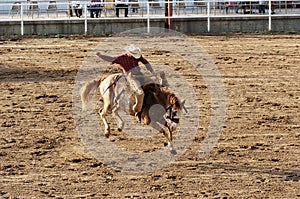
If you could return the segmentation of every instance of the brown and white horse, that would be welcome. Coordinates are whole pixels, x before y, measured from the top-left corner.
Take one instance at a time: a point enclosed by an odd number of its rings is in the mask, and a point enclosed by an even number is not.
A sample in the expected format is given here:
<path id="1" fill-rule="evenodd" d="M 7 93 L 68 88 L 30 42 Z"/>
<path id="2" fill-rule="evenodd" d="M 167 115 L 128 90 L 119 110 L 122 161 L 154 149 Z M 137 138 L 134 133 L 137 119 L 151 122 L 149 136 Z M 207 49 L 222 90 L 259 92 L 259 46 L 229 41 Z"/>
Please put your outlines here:
<path id="1" fill-rule="evenodd" d="M 144 101 L 142 111 L 140 116 L 141 122 L 152 127 L 162 133 L 166 138 L 172 153 L 176 153 L 172 145 L 173 133 L 176 129 L 176 127 L 179 122 L 179 117 L 182 107 L 186 111 L 184 107 L 184 103 L 179 100 L 174 93 L 170 92 L 167 88 L 155 83 L 142 85 L 144 92 Z M 117 112 L 121 109 L 133 117 L 132 107 L 134 102 L 134 97 L 132 95 L 125 76 L 120 73 L 116 74 L 111 74 L 89 82 L 81 89 L 81 98 L 83 110 L 88 102 L 89 95 L 99 87 L 100 95 L 103 101 L 103 107 L 98 111 L 103 121 L 105 128 L 105 132 L 106 137 L 109 137 L 110 131 L 110 127 L 107 121 L 106 116 L 111 113 L 113 114 L 116 120 L 118 129 L 120 132 L 123 128 L 124 122 Z M 160 77 L 164 77 L 162 73 Z"/>

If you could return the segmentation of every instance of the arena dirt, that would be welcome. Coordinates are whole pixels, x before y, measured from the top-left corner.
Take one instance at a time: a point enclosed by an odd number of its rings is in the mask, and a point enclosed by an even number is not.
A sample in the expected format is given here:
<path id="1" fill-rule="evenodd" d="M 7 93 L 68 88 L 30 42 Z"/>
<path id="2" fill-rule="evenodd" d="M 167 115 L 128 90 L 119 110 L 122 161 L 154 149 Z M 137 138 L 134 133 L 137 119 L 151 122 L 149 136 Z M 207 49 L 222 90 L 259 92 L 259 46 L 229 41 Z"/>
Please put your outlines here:
<path id="1" fill-rule="evenodd" d="M 131 173 L 121 172 L 105 166 L 102 162 L 94 158 L 85 148 L 78 135 L 72 113 L 72 95 L 75 77 L 85 58 L 104 38 L 98 37 L 28 38 L 2 38 L 0 42 L 0 83 L 1 87 L 0 150 L 0 198 L 7 198 L 217 198 L 300 198 L 300 161 L 300 116 L 299 112 L 300 80 L 300 35 L 250 35 L 237 34 L 225 36 L 191 36 L 210 54 L 224 81 L 227 99 L 226 104 L 226 120 L 215 148 L 204 158 L 198 158 L 198 150 L 206 134 L 210 111 L 209 94 L 204 82 L 193 78 L 192 72 L 185 62 L 166 52 L 155 52 L 145 49 L 144 54 L 150 62 L 157 63 L 168 60 L 167 64 L 187 77 L 197 92 L 202 117 L 197 134 L 189 150 L 179 159 L 166 167 L 150 173 Z M 113 131 L 110 141 L 123 146 L 131 147 L 136 147 L 142 151 L 149 150 L 153 147 L 163 147 L 163 135 L 155 135 L 155 146 L 145 142 L 138 142 L 133 146 L 129 144 L 132 140 L 119 132 Z"/>

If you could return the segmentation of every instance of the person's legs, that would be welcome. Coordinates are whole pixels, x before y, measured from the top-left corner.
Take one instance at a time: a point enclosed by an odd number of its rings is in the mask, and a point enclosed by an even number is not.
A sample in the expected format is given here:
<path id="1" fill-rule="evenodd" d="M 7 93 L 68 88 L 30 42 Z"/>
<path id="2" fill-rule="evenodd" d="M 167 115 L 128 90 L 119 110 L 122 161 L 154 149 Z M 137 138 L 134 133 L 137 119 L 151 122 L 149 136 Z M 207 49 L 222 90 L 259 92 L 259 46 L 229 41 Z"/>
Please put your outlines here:
<path id="1" fill-rule="evenodd" d="M 77 18 L 79 16 L 78 13 L 78 9 L 77 8 L 73 9 L 75 10 L 75 14 Z"/>
<path id="2" fill-rule="evenodd" d="M 132 108 L 132 110 L 136 113 L 140 112 L 142 110 L 144 95 L 143 89 L 141 88 L 140 84 L 136 78 L 131 75 L 133 74 L 129 73 L 127 77 L 127 79 L 132 90 L 135 98 L 135 103 Z"/>
<path id="3" fill-rule="evenodd" d="M 97 19 L 99 16 L 99 10 L 100 12 L 99 8 L 96 8 L 95 11 L 95 15 Z"/>
<path id="4" fill-rule="evenodd" d="M 119 17 L 119 10 L 121 5 L 119 4 L 117 4 L 116 7 L 116 16 Z"/>
<path id="5" fill-rule="evenodd" d="M 258 9 L 260 14 L 261 12 L 262 14 L 262 5 L 258 5 L 260 6 L 258 8 L 260 9 Z"/>
<path id="6" fill-rule="evenodd" d="M 272 1 L 271 4 L 271 14 L 275 14 L 275 8 L 276 6 L 274 1 Z"/>
<path id="7" fill-rule="evenodd" d="M 90 17 L 93 18 L 94 18 L 94 12 L 93 14 L 94 11 L 91 7 L 90 12 Z"/>
<path id="8" fill-rule="evenodd" d="M 235 7 L 234 5 L 235 13 L 239 14 L 238 13 L 238 10 L 239 12 L 241 2 L 235 2 Z"/>
<path id="9" fill-rule="evenodd" d="M 128 17 L 128 5 L 124 5 L 125 13 L 125 17 Z"/>
<path id="10" fill-rule="evenodd" d="M 81 17 L 82 15 L 82 9 L 78 9 L 78 14 L 79 16 L 77 17 Z"/>

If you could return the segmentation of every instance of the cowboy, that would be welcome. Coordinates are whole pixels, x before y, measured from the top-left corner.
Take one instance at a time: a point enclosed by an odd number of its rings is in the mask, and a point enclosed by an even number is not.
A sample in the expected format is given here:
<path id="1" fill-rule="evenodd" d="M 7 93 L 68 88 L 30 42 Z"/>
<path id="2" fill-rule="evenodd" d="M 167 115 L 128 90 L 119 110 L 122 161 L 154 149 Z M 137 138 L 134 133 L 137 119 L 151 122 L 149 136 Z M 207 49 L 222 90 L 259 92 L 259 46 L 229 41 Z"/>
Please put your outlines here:
<path id="1" fill-rule="evenodd" d="M 126 53 L 120 55 L 115 57 L 113 57 L 106 55 L 102 55 L 102 54 L 98 52 L 97 55 L 101 58 L 106 61 L 112 62 L 112 64 L 119 64 L 121 67 L 127 79 L 132 90 L 135 98 L 135 103 L 132 108 L 133 111 L 140 121 L 140 113 L 142 108 L 144 96 L 143 88 L 142 90 L 141 86 L 143 79 L 143 75 L 141 71 L 140 72 L 139 62 L 141 62 L 145 65 L 146 69 L 150 72 L 156 77 L 156 75 L 151 65 L 142 55 L 140 48 L 139 48 L 134 45 L 131 45 L 124 48 L 126 52 Z"/>

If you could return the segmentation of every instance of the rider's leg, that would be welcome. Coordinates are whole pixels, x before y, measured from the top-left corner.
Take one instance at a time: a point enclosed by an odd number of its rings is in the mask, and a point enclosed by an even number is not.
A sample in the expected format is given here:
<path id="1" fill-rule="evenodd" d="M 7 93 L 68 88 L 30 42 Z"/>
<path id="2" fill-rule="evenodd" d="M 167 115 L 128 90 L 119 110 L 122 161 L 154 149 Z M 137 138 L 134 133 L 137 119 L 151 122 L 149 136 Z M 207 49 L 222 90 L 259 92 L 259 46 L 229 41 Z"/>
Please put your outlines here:
<path id="1" fill-rule="evenodd" d="M 135 94 L 135 104 L 133 106 L 133 111 L 137 113 L 141 111 L 142 109 L 143 104 L 144 94 L 143 90 L 140 87 L 139 89 L 135 91 L 134 96 Z"/>
<path id="2" fill-rule="evenodd" d="M 128 74 L 127 79 L 129 82 L 129 84 L 133 92 L 133 94 L 135 98 L 135 104 L 133 105 L 132 110 L 136 113 L 140 112 L 142 108 L 144 96 L 144 93 L 140 85 L 140 83 L 132 74 Z"/>

